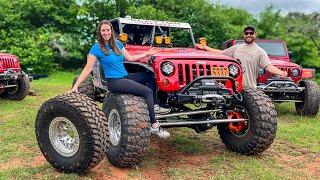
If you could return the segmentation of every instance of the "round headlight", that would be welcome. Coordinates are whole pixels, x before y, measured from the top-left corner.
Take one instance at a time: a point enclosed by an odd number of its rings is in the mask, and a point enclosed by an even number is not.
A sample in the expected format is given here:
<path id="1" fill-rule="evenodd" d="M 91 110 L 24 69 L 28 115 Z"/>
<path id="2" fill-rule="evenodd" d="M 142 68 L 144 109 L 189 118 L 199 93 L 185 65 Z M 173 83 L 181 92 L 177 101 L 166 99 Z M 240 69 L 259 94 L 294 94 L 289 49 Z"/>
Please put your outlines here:
<path id="1" fill-rule="evenodd" d="M 292 72 L 291 72 L 293 77 L 297 77 L 301 75 L 299 74 L 301 74 L 299 69 L 293 69 Z"/>
<path id="2" fill-rule="evenodd" d="M 167 62 L 163 62 L 161 65 L 161 72 L 166 76 L 170 76 L 172 75 L 174 71 L 174 67 L 173 63 L 166 61 Z"/>
<path id="3" fill-rule="evenodd" d="M 258 74 L 259 76 L 263 76 L 265 73 L 265 69 L 260 67 L 258 70 Z"/>
<path id="4" fill-rule="evenodd" d="M 239 68 L 235 65 L 230 65 L 229 68 L 229 72 L 232 77 L 236 77 L 237 76 L 239 72 Z"/>

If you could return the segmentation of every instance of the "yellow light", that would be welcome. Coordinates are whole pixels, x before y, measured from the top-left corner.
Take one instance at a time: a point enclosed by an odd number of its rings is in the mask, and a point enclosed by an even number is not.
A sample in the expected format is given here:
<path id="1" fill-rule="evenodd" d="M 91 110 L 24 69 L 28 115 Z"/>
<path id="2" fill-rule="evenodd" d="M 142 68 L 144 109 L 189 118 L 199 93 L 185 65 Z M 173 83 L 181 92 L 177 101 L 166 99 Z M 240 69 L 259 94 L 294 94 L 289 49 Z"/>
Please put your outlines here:
<path id="1" fill-rule="evenodd" d="M 163 38 L 162 40 L 162 36 L 156 36 L 155 39 L 155 43 L 158 45 L 162 44 Z"/>
<path id="2" fill-rule="evenodd" d="M 167 79 L 163 79 L 162 82 L 163 86 L 168 86 L 169 84 L 169 80 Z"/>
<path id="3" fill-rule="evenodd" d="M 199 38 L 199 42 L 202 43 L 207 44 L 207 39 L 203 37 L 201 38 Z"/>
<path id="4" fill-rule="evenodd" d="M 239 88 L 240 86 L 240 82 L 238 81 L 235 82 L 236 88 Z"/>
<path id="5" fill-rule="evenodd" d="M 122 43 L 126 43 L 128 40 L 128 35 L 126 33 L 123 33 L 119 34 L 119 39 Z"/>
<path id="6" fill-rule="evenodd" d="M 165 37 L 165 43 L 166 45 L 170 45 L 171 43 L 171 38 L 169 37 Z"/>

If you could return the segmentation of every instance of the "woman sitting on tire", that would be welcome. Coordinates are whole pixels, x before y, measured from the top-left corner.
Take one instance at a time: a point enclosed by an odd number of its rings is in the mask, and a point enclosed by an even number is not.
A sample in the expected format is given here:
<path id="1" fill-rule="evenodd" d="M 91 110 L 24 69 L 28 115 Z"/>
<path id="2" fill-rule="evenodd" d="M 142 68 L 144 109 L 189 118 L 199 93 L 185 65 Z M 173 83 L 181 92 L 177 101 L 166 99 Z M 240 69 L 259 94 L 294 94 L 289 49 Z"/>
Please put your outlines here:
<path id="1" fill-rule="evenodd" d="M 145 100 L 148 107 L 150 119 L 151 127 L 150 126 L 151 133 L 155 134 L 161 138 L 166 138 L 170 136 L 170 133 L 160 128 L 160 124 L 156 121 L 155 116 L 154 102 L 153 95 L 153 91 L 149 88 L 133 80 L 127 78 L 128 74 L 123 64 L 124 58 L 129 61 L 135 61 L 148 56 L 156 54 L 158 50 L 154 48 L 143 54 L 136 55 L 132 55 L 126 50 L 121 42 L 116 40 L 114 36 L 114 30 L 111 23 L 106 20 L 102 20 L 99 24 L 96 32 L 98 43 L 96 43 L 92 46 L 87 59 L 87 63 L 80 75 L 77 81 L 70 92 L 78 92 L 78 87 L 81 82 L 89 75 L 93 68 L 94 62 L 98 59 L 102 67 L 107 80 L 107 87 L 110 92 L 115 93 L 128 94 L 132 94 L 138 96 L 144 97 Z"/>

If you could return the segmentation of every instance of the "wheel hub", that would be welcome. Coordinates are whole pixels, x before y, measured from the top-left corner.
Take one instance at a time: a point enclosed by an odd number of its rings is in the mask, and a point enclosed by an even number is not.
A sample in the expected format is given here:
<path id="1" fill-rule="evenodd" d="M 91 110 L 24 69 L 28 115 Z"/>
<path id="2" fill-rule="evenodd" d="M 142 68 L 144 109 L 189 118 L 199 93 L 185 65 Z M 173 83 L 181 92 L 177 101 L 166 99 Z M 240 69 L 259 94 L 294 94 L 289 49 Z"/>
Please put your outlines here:
<path id="1" fill-rule="evenodd" d="M 49 137 L 50 141 L 53 146 L 54 149 L 61 155 L 65 157 L 71 157 L 78 152 L 80 144 L 79 136 L 78 132 L 76 128 L 70 120 L 64 117 L 55 117 L 49 126 Z"/>
<path id="2" fill-rule="evenodd" d="M 108 118 L 108 122 L 110 135 L 110 140 L 112 145 L 117 146 L 119 144 L 121 137 L 121 123 L 120 116 L 117 110 L 116 109 L 112 109 L 109 114 Z"/>
<path id="3" fill-rule="evenodd" d="M 229 129 L 233 132 L 238 133 L 243 130 L 247 127 L 247 123 L 249 122 L 245 121 L 243 122 L 239 122 L 233 123 L 235 122 L 230 122 L 228 128 L 229 126 Z M 230 114 L 229 112 L 228 119 L 240 119 L 245 117 L 238 112 L 231 112 Z"/>

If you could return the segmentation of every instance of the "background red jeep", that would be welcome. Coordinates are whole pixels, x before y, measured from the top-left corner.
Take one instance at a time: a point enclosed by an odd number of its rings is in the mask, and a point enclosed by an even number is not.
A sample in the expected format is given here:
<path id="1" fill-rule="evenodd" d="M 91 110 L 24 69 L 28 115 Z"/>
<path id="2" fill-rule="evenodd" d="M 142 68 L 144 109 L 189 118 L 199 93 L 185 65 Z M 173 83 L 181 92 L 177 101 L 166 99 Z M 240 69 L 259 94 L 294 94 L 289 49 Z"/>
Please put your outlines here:
<path id="1" fill-rule="evenodd" d="M 14 55 L 2 53 L 0 53 L 0 98 L 4 99 L 13 100 L 21 100 L 25 98 L 28 94 L 30 87 L 30 82 L 27 74 L 25 74 L 22 70 L 20 66 L 20 60 Z"/>
<path id="2" fill-rule="evenodd" d="M 311 80 L 305 80 L 310 79 L 315 76 L 315 69 L 310 69 L 304 68 L 297 64 L 290 62 L 290 54 L 288 50 L 284 41 L 278 40 L 266 40 L 258 39 L 254 41 L 262 48 L 266 51 L 270 59 L 272 64 L 282 70 L 287 71 L 288 75 L 288 79 L 281 79 L 268 72 L 266 72 L 263 68 L 259 68 L 259 72 L 257 80 L 257 88 L 263 90 L 273 101 L 278 102 L 295 102 L 296 110 L 299 115 L 303 115 L 316 116 L 318 112 L 319 108 L 319 90 L 318 86 L 316 82 Z M 221 49 L 225 49 L 232 46 L 232 45 L 245 43 L 243 40 L 230 40 L 222 43 Z"/>

